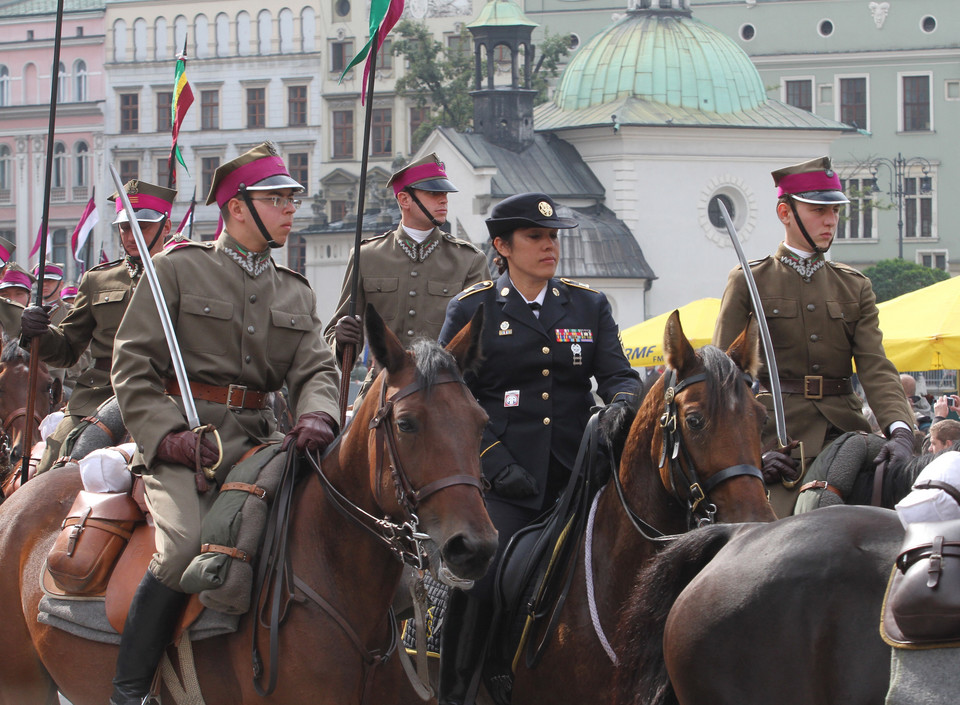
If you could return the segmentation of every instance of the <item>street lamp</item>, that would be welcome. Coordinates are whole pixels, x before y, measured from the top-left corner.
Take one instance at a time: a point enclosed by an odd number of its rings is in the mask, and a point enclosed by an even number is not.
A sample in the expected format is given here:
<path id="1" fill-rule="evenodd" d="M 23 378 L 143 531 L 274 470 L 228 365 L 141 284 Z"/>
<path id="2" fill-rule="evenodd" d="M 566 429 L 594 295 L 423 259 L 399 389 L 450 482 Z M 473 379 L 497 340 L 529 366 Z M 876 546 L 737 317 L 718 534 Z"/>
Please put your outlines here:
<path id="1" fill-rule="evenodd" d="M 916 157 L 904 158 L 900 152 L 895 159 L 879 157 L 873 159 L 866 164 L 873 180 L 873 185 L 872 189 L 875 193 L 880 191 L 876 184 L 876 177 L 881 166 L 885 167 L 889 170 L 891 178 L 887 192 L 891 199 L 895 199 L 897 204 L 898 218 L 898 258 L 903 260 L 903 215 L 904 199 L 906 195 L 927 194 L 932 192 L 929 175 L 932 169 L 931 162 L 924 157 Z M 922 173 L 920 188 L 907 194 L 905 188 L 905 182 L 907 171 L 911 168 L 919 165 Z"/>

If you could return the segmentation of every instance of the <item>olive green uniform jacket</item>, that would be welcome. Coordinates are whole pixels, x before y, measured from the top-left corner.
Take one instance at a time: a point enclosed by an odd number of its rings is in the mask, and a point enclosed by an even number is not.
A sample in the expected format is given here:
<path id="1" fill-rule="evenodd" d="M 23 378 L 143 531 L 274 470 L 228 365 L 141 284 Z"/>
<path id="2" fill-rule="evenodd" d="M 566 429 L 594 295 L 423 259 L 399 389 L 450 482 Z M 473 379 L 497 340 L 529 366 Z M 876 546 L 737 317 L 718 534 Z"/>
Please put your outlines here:
<path id="1" fill-rule="evenodd" d="M 0 297 L 0 325 L 4 334 L 9 338 L 14 339 L 18 339 L 20 334 L 21 318 L 22 314 L 26 307 L 5 297 Z"/>
<path id="2" fill-rule="evenodd" d="M 406 348 L 418 337 L 437 340 L 445 319 L 447 302 L 455 295 L 475 283 L 490 278 L 485 255 L 474 245 L 435 228 L 420 246 L 408 237 L 401 227 L 362 241 L 361 248 L 356 313 L 362 315 L 367 303 L 371 303 Z M 335 325 L 340 318 L 348 314 L 355 255 L 351 252 L 337 309 L 323 334 L 335 350 Z M 342 356 L 341 351 L 337 351 L 338 361 Z M 413 252 L 417 259 L 412 258 L 408 252 Z"/>
<path id="3" fill-rule="evenodd" d="M 189 381 L 224 387 L 242 384 L 252 391 L 275 392 L 287 385 L 295 418 L 306 412 L 323 411 L 338 418 L 338 375 L 333 355 L 323 338 L 314 293 L 305 278 L 270 261 L 259 275 L 248 274 L 228 253 L 236 244 L 225 231 L 215 243 L 186 242 L 157 254 L 153 259 Z M 144 474 L 147 501 L 157 525 L 157 550 L 150 568 L 156 577 L 173 589 L 178 589 L 181 574 L 200 549 L 200 525 L 216 494 L 213 490 L 199 495 L 190 469 L 157 459 L 158 444 L 167 434 L 188 429 L 181 398 L 164 394 L 166 381 L 175 378 L 170 355 L 151 290 L 146 285 L 137 287 L 116 337 L 112 377 L 123 419 L 139 450 L 134 462 Z M 220 482 L 244 453 L 256 445 L 281 438 L 273 409 L 229 409 L 225 404 L 195 400 L 200 423 L 215 425 L 224 447 L 218 478 Z"/>
<path id="4" fill-rule="evenodd" d="M 886 432 L 894 421 L 902 421 L 912 428 L 915 422 L 896 369 L 886 357 L 883 347 L 875 296 L 869 279 L 856 269 L 836 262 L 827 262 L 807 280 L 794 269 L 779 260 L 790 251 L 781 243 L 775 255 L 750 263 L 763 304 L 781 379 L 802 379 L 808 375 L 819 375 L 829 379 L 851 378 L 855 360 L 859 380 L 882 429 Z M 803 394 L 783 394 L 786 426 L 790 438 L 802 441 L 807 461 L 818 455 L 825 443 L 831 425 L 842 431 L 871 431 L 857 394 L 825 396 L 821 399 L 806 399 Z M 752 308 L 745 278 L 739 267 L 731 271 L 723 296 L 713 339 L 713 343 L 725 350 L 743 329 Z M 771 410 L 764 432 L 764 443 L 777 436 Z M 772 411 L 770 394 L 762 394 L 761 399 Z M 769 379 L 764 368 L 760 373 L 761 381 Z"/>

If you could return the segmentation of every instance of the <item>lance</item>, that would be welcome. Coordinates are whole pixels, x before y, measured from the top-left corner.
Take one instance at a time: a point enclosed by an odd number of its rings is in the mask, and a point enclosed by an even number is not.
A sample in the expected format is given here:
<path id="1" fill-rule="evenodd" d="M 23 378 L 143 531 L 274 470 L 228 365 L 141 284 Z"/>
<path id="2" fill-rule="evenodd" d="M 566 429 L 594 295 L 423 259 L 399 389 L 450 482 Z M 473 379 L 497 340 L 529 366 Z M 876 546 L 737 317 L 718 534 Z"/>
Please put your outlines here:
<path id="1" fill-rule="evenodd" d="M 721 214 L 741 265 L 749 292 L 755 317 L 758 323 L 759 331 L 764 350 L 769 378 L 770 389 L 773 399 L 773 407 L 778 441 L 781 448 L 786 446 L 788 442 L 780 381 L 771 337 L 757 286 L 747 259 L 742 249 L 736 229 L 724 204 L 721 199 L 717 199 Z"/>
<path id="2" fill-rule="evenodd" d="M 51 79 L 51 90 L 42 216 L 39 253 L 38 282 L 35 305 L 43 306 L 43 282 L 45 273 L 46 249 L 49 220 L 50 191 L 52 176 L 57 100 L 59 89 L 59 70 L 64 4 L 64 0 L 58 0 L 55 29 L 55 35 Z M 28 391 L 21 472 L 21 487 L 28 480 L 32 441 L 32 421 L 35 415 L 36 393 L 39 359 L 39 337 L 34 337 L 30 343 L 30 360 L 28 380 Z M 26 347 L 25 342 L 21 338 L 21 347 Z"/>
<path id="3" fill-rule="evenodd" d="M 350 295 L 347 314 L 353 317 L 356 313 L 356 304 L 358 296 L 359 278 L 359 264 L 364 208 L 369 146 L 370 138 L 378 42 L 375 34 L 370 47 L 369 64 L 371 68 L 368 79 L 364 132 L 362 145 L 361 168 L 354 247 L 353 266 L 351 274 Z M 350 344 L 343 347 L 341 361 L 341 377 L 339 401 L 340 407 L 340 428 L 345 426 L 349 394 L 351 372 L 357 356 L 356 345 Z"/>

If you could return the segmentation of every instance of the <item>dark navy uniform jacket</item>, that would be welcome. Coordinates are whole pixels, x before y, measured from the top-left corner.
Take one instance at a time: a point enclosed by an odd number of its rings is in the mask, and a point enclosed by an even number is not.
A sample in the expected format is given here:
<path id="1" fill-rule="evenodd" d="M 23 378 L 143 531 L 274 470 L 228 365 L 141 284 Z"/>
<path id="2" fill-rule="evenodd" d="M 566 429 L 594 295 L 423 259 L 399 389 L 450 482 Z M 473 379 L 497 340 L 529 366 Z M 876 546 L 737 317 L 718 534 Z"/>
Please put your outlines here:
<path id="1" fill-rule="evenodd" d="M 606 295 L 569 279 L 550 279 L 538 319 L 504 272 L 497 282 L 485 281 L 468 288 L 449 301 L 439 342 L 446 345 L 469 321 L 481 303 L 485 305 L 481 348 L 483 360 L 477 375 L 467 375 L 467 384 L 490 418 L 480 447 L 484 475 L 491 480 L 510 463 L 517 463 L 537 479 L 542 496 L 505 502 L 531 507 L 539 507 L 546 489 L 551 453 L 562 466 L 571 470 L 595 399 L 591 392 L 591 378 L 596 378 L 598 394 L 606 404 L 618 399 L 634 400 L 640 389 L 639 377 L 625 357 Z"/>

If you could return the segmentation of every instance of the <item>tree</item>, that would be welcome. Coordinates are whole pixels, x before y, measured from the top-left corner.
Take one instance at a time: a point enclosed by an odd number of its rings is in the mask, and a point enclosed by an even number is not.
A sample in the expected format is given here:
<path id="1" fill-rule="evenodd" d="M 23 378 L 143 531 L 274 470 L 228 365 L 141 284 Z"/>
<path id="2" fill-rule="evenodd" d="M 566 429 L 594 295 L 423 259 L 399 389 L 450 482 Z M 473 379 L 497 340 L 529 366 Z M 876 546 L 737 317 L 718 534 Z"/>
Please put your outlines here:
<path id="1" fill-rule="evenodd" d="M 533 104 L 539 105 L 548 101 L 549 97 L 548 91 L 550 83 L 560 74 L 560 62 L 570 53 L 570 36 L 565 34 L 552 34 L 546 31 L 544 39 L 536 48 L 539 55 L 531 80 L 532 87 L 538 91 Z"/>
<path id="2" fill-rule="evenodd" d="M 900 259 L 880 260 L 875 266 L 866 268 L 863 272 L 871 281 L 878 303 L 894 298 L 901 295 L 927 286 L 949 278 L 949 274 L 943 270 L 927 267 Z"/>

